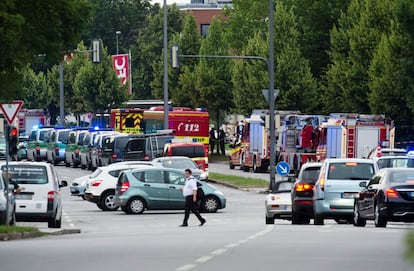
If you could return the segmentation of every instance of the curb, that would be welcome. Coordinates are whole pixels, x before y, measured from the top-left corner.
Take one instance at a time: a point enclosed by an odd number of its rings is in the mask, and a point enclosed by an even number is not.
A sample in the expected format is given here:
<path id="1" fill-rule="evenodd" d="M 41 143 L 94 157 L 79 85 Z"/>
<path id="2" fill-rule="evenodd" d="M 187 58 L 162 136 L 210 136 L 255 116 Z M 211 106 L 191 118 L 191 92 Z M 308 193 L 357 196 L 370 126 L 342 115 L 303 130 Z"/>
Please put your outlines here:
<path id="1" fill-rule="evenodd" d="M 60 229 L 62 230 L 48 231 L 41 230 L 30 232 L 21 232 L 1 233 L 0 236 L 0 241 L 18 240 L 21 239 L 33 238 L 45 236 L 50 235 L 55 235 L 72 234 L 81 233 L 81 229 Z"/>
<path id="2" fill-rule="evenodd" d="M 216 183 L 230 188 L 246 191 L 253 192 L 260 194 L 268 194 L 269 192 L 269 190 L 268 189 L 260 188 L 244 187 L 240 187 L 235 185 L 220 181 L 208 179 L 208 182 Z"/>

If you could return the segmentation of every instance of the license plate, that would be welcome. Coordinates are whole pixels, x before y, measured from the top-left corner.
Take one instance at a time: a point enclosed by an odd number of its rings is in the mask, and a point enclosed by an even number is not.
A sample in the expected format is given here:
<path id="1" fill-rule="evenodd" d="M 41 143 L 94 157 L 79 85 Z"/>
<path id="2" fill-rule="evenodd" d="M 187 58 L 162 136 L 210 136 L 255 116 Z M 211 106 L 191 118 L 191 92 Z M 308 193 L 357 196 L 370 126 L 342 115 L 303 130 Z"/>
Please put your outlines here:
<path id="1" fill-rule="evenodd" d="M 15 197 L 17 199 L 27 200 L 31 200 L 32 199 L 32 195 L 30 194 L 16 194 Z"/>
<path id="2" fill-rule="evenodd" d="M 343 192 L 345 193 L 342 193 L 342 198 L 347 199 L 352 199 L 357 197 L 358 193 L 347 192 Z"/>

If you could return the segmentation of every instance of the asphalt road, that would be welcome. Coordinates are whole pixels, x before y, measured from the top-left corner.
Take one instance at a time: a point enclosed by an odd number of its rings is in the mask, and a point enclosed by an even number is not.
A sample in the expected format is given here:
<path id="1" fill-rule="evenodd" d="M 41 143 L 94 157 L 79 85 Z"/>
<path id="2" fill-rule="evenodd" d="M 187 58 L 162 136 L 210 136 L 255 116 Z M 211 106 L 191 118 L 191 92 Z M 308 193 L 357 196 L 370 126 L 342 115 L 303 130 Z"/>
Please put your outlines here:
<path id="1" fill-rule="evenodd" d="M 82 233 L 0 242 L 0 269 L 6 271 L 27 270 L 35 271 L 54 269 L 65 271 L 80 270 L 170 270 L 180 271 L 195 270 L 323 270 L 413 270 L 414 266 L 404 261 L 403 256 L 405 248 L 404 239 L 408 230 L 414 230 L 414 224 L 391 223 L 386 229 L 377 229 L 369 221 L 366 228 L 356 228 L 351 225 L 338 225 L 332 220 L 327 220 L 325 226 L 301 225 L 291 225 L 289 221 L 277 220 L 275 225 L 265 225 L 264 212 L 264 195 L 216 185 L 228 198 L 228 207 L 213 214 L 203 214 L 208 223 L 199 228 L 197 219 L 191 215 L 188 228 L 180 228 L 183 216 L 183 211 L 168 211 L 146 212 L 141 215 L 125 215 L 122 211 L 110 212 L 102 212 L 93 204 L 76 197 L 71 196 L 68 188 L 63 188 L 64 204 L 64 219 L 61 227 L 69 229 L 80 228 Z M 62 176 L 74 177 L 88 173 L 79 169 L 70 169 L 60 166 L 58 173 Z M 47 223 L 33 223 L 44 230 Z M 20 225 L 28 223 L 19 222 Z"/>

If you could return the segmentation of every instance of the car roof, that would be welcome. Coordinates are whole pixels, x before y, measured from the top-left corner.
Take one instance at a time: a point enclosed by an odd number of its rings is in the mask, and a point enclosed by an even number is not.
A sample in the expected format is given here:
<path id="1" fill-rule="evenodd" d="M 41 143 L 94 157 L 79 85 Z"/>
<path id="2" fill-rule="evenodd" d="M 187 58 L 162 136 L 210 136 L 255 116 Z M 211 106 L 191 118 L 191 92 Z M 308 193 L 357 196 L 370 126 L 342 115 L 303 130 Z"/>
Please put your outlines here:
<path id="1" fill-rule="evenodd" d="M 153 159 L 153 161 L 158 160 L 162 161 L 165 160 L 171 160 L 186 159 L 192 160 L 192 159 L 186 156 L 170 156 L 166 157 L 160 157 Z"/>
<path id="2" fill-rule="evenodd" d="M 380 172 L 403 172 L 401 171 L 406 172 L 412 172 L 410 171 L 414 172 L 414 168 L 406 168 L 400 167 L 398 168 L 384 168 L 380 169 L 379 173 Z"/>
<path id="3" fill-rule="evenodd" d="M 304 164 L 303 164 L 301 168 L 302 169 L 304 169 L 310 167 L 321 167 L 323 164 L 323 162 L 308 162 Z"/>
<path id="4" fill-rule="evenodd" d="M 325 162 L 330 163 L 343 163 L 350 162 L 367 163 L 374 163 L 376 162 L 372 159 L 358 158 L 329 158 L 325 160 Z"/>

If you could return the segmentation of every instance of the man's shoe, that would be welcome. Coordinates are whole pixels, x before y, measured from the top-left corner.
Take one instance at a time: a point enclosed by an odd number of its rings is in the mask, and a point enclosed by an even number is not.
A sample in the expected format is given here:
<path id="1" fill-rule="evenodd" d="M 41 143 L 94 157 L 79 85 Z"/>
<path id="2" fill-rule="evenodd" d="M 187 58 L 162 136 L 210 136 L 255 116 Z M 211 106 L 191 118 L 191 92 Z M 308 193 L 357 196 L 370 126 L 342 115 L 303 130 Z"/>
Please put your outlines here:
<path id="1" fill-rule="evenodd" d="M 179 227 L 187 227 L 189 225 L 187 224 L 183 224 L 179 225 Z"/>
<path id="2" fill-rule="evenodd" d="M 206 222 L 206 218 L 205 220 L 204 218 L 199 226 L 203 226 Z"/>

